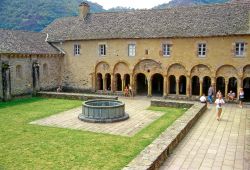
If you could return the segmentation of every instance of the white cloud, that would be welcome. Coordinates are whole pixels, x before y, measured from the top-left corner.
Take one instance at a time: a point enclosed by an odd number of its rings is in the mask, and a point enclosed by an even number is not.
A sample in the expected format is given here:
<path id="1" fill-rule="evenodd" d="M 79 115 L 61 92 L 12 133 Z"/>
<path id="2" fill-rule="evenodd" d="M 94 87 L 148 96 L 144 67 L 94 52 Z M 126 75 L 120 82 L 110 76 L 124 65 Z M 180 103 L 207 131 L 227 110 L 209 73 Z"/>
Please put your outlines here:
<path id="1" fill-rule="evenodd" d="M 95 2 L 103 6 L 105 8 L 103 9 L 108 9 L 114 7 L 120 6 L 125 7 L 136 8 L 140 9 L 145 8 L 151 8 L 160 4 L 166 3 L 170 1 L 171 0 L 91 0 L 89 1 Z"/>

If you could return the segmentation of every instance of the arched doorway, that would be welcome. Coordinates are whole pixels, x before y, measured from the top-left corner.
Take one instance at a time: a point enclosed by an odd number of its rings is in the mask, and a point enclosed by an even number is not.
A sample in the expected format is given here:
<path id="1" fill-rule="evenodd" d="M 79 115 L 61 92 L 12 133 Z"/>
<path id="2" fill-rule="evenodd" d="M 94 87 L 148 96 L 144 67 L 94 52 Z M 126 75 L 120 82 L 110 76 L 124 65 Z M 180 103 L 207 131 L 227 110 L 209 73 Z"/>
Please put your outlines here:
<path id="1" fill-rule="evenodd" d="M 207 76 L 206 75 L 203 79 L 203 92 L 207 97 L 208 93 L 208 90 L 211 85 L 211 78 Z"/>
<path id="2" fill-rule="evenodd" d="M 192 95 L 194 95 L 199 96 L 200 94 L 200 86 L 199 77 L 197 76 L 193 76 L 192 79 Z"/>
<path id="3" fill-rule="evenodd" d="M 170 75 L 172 76 L 169 76 L 169 93 L 172 94 L 176 94 L 176 79 L 174 75 Z"/>
<path id="4" fill-rule="evenodd" d="M 137 94 L 142 95 L 147 95 L 148 89 L 148 84 L 147 79 L 145 75 L 141 73 L 139 73 L 138 75 L 137 73 L 136 80 L 136 84 Z"/>
<path id="5" fill-rule="evenodd" d="M 234 92 L 236 96 L 234 97 L 237 97 L 237 79 L 234 77 L 230 77 L 232 78 L 229 78 L 228 86 L 228 90 L 227 93 L 231 92 L 230 91 Z"/>
<path id="6" fill-rule="evenodd" d="M 152 77 L 152 94 L 155 95 L 162 96 L 163 94 L 163 76 L 160 74 L 154 74 Z"/>
<path id="7" fill-rule="evenodd" d="M 186 93 L 186 77 L 182 75 L 181 77 L 180 75 L 179 82 L 179 94 L 185 95 Z"/>
<path id="8" fill-rule="evenodd" d="M 97 75 L 97 83 L 96 81 L 97 85 L 96 83 L 97 87 L 97 90 L 103 90 L 103 80 L 102 75 L 103 74 L 99 73 Z"/>
<path id="9" fill-rule="evenodd" d="M 122 91 L 122 82 L 121 75 L 117 73 L 115 76 L 115 81 L 116 79 L 115 83 L 116 87 L 116 91 Z"/>
<path id="10" fill-rule="evenodd" d="M 125 74 L 124 77 L 124 82 L 125 80 L 124 85 L 127 86 L 130 84 L 130 75 L 129 74 Z"/>
<path id="11" fill-rule="evenodd" d="M 111 89 L 111 76 L 108 72 L 105 76 L 106 82 L 106 89 L 104 90 L 110 91 Z"/>
<path id="12" fill-rule="evenodd" d="M 243 80 L 243 85 L 244 93 L 245 101 L 250 102 L 250 77 L 248 77 Z"/>
<path id="13" fill-rule="evenodd" d="M 217 89 L 216 93 L 217 92 L 220 90 L 223 96 L 225 96 L 225 81 L 224 77 L 218 77 L 216 81 L 216 91 Z"/>

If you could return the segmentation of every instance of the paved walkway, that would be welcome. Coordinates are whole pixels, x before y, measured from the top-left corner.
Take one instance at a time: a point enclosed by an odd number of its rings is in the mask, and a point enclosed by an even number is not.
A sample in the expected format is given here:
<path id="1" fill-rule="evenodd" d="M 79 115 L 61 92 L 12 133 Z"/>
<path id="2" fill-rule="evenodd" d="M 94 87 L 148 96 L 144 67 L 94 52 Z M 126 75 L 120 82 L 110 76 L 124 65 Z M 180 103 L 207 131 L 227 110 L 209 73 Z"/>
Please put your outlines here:
<path id="1" fill-rule="evenodd" d="M 78 117 L 79 114 L 82 113 L 82 107 L 75 108 L 49 117 L 31 122 L 31 124 L 40 124 L 38 125 L 57 127 L 89 131 L 101 133 L 105 133 L 117 135 L 128 136 L 132 136 L 142 129 L 144 127 L 148 125 L 157 119 L 164 114 L 163 112 L 151 111 L 146 109 L 150 106 L 150 98 L 146 98 L 141 97 L 137 98 L 118 98 L 125 103 L 125 111 L 129 114 L 130 118 L 128 120 L 120 122 L 110 123 L 105 124 L 101 123 L 102 124 L 84 122 L 79 120 Z"/>
<path id="2" fill-rule="evenodd" d="M 222 116 L 222 120 L 218 122 L 215 115 L 215 107 L 211 106 L 198 121 L 196 125 L 192 128 L 190 132 L 178 146 L 163 165 L 160 170 L 169 169 L 193 169 L 223 169 L 221 170 L 239 169 L 250 170 L 250 105 L 242 109 L 235 105 L 230 104 L 226 104 L 226 106 L 223 110 Z"/>

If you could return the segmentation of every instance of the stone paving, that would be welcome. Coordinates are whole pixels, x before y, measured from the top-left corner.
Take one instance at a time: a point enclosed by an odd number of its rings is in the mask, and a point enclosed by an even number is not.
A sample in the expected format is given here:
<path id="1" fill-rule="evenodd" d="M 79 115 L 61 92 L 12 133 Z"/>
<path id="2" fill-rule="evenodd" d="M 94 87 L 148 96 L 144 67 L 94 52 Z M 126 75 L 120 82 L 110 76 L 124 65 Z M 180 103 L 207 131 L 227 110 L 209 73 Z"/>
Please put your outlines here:
<path id="1" fill-rule="evenodd" d="M 226 104 L 222 114 L 222 121 L 217 121 L 216 119 L 214 106 L 209 106 L 209 108 L 198 121 L 189 133 L 177 147 L 163 165 L 160 169 L 162 170 L 169 169 L 167 170 L 178 169 L 192 169 L 190 170 L 199 169 L 217 169 L 228 170 L 232 169 L 241 170 L 239 169 L 249 170 L 250 168 L 250 106 L 246 106 L 242 109 L 234 104 Z"/>
<path id="2" fill-rule="evenodd" d="M 121 122 L 102 124 L 91 123 L 80 121 L 77 116 L 82 112 L 82 107 L 80 107 L 51 116 L 37 121 L 31 122 L 31 124 L 40 124 L 38 125 L 57 127 L 66 128 L 96 132 L 101 133 L 106 133 L 115 135 L 128 136 L 132 136 L 142 129 L 144 127 L 148 125 L 158 118 L 163 115 L 163 112 L 158 112 L 154 111 L 146 110 L 150 105 L 150 99 L 148 98 L 138 97 L 140 98 L 134 97 L 136 98 L 118 98 L 125 103 L 125 111 L 129 114 L 130 118 L 128 120 Z"/>

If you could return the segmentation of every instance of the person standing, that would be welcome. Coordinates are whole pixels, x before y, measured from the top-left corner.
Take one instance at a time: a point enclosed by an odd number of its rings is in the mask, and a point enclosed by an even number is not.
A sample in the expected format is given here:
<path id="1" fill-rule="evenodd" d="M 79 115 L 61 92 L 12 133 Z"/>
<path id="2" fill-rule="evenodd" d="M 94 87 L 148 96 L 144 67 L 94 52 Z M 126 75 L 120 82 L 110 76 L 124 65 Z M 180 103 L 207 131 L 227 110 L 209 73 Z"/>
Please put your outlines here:
<path id="1" fill-rule="evenodd" d="M 239 98 L 239 105 L 242 109 L 243 106 L 244 94 L 243 88 L 240 88 L 239 95 L 238 94 Z"/>
<path id="2" fill-rule="evenodd" d="M 213 103 L 212 99 L 213 93 L 214 95 L 214 90 L 212 85 L 211 85 L 208 90 L 208 101 L 211 105 Z"/>
<path id="3" fill-rule="evenodd" d="M 222 110 L 222 105 L 225 104 L 224 100 L 222 99 L 222 95 L 219 95 L 215 102 L 216 106 L 217 114 L 217 120 L 219 121 L 221 116 Z"/>
<path id="4" fill-rule="evenodd" d="M 128 87 L 129 85 L 129 94 L 132 98 L 133 96 L 133 94 L 132 87 L 129 83 Z"/>

